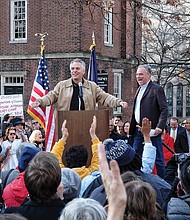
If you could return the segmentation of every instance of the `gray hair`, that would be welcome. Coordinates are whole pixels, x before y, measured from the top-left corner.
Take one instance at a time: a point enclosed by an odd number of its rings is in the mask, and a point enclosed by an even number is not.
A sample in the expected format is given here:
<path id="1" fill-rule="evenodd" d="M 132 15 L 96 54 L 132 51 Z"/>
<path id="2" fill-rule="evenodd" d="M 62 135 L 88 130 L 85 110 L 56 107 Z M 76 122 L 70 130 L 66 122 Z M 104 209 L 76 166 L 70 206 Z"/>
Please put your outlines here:
<path id="1" fill-rule="evenodd" d="M 62 212 L 61 216 L 60 216 L 59 220 L 105 220 L 107 219 L 107 215 L 105 210 L 101 204 L 96 201 L 92 199 L 86 198 L 88 199 L 81 198 L 77 198 L 75 199 L 74 199 L 66 205 Z"/>
<path id="2" fill-rule="evenodd" d="M 143 65 L 139 65 L 138 68 L 144 67 L 149 74 L 152 74 L 152 70 L 150 66 L 151 65 L 145 64 L 141 64 Z"/>
<path id="3" fill-rule="evenodd" d="M 71 64 L 75 63 L 76 62 L 80 63 L 82 66 L 82 67 L 84 70 L 85 72 L 86 66 L 86 65 L 84 61 L 78 58 L 75 59 L 70 62 L 70 70 L 71 68 Z"/>

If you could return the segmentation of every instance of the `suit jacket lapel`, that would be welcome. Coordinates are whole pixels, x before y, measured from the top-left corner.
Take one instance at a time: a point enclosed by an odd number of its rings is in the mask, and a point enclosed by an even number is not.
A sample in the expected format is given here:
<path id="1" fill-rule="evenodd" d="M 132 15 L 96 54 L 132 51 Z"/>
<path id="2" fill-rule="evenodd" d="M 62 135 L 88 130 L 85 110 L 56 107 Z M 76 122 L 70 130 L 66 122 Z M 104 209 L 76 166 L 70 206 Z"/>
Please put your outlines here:
<path id="1" fill-rule="evenodd" d="M 142 97 L 142 99 L 147 95 L 151 87 L 152 83 L 152 81 L 150 81 Z"/>

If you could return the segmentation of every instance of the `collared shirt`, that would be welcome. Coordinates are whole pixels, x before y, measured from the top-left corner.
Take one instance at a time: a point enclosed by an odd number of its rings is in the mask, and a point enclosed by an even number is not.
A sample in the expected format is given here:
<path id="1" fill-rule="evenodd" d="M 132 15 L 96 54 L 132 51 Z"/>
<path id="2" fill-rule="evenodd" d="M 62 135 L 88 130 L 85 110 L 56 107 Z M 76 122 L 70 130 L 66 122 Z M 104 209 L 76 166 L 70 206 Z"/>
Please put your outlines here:
<path id="1" fill-rule="evenodd" d="M 190 153 L 190 134 L 186 129 L 187 137 L 188 141 L 189 151 Z"/>
<path id="2" fill-rule="evenodd" d="M 74 81 L 72 81 L 73 87 L 73 94 L 71 99 L 70 110 L 85 110 L 85 107 L 83 97 L 79 97 L 79 85 L 74 83 Z"/>
<path id="3" fill-rule="evenodd" d="M 135 113 L 134 111 L 135 115 L 135 119 L 137 123 L 140 123 L 140 103 L 144 93 L 150 81 L 150 79 L 147 83 L 141 86 L 136 99 L 135 108 Z"/>
<path id="4" fill-rule="evenodd" d="M 175 142 L 177 135 L 177 128 L 174 130 L 172 127 L 170 130 L 170 137 L 171 137 L 174 139 L 174 143 Z"/>

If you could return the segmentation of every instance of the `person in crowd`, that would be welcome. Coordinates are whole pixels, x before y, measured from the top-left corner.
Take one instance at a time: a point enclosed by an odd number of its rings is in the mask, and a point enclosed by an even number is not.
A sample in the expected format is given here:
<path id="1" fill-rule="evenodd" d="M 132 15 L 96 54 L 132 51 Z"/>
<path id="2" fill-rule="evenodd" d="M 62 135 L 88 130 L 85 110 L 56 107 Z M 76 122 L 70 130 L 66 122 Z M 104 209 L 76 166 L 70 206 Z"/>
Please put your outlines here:
<path id="1" fill-rule="evenodd" d="M 126 194 L 127 198 L 125 215 L 124 216 L 124 220 L 133 220 L 131 219 L 140 220 L 165 220 L 166 218 L 160 206 L 157 204 L 156 199 L 156 193 L 154 189 L 150 184 L 145 182 L 141 180 L 135 180 L 133 181 L 127 182 L 125 185 Z"/>
<path id="2" fill-rule="evenodd" d="M 109 120 L 109 137 L 114 140 L 117 140 L 122 138 L 120 134 L 116 131 L 118 130 L 115 130 L 114 124 L 113 120 Z"/>
<path id="3" fill-rule="evenodd" d="M 168 114 L 168 110 L 167 101 L 164 92 L 163 88 L 157 84 L 151 81 L 151 69 L 149 65 L 140 65 L 137 69 L 136 75 L 136 79 L 139 85 L 135 98 L 134 102 L 133 111 L 132 117 L 130 125 L 130 134 L 134 136 L 134 141 L 133 146 L 136 151 L 139 155 L 142 155 L 143 149 L 143 141 L 144 143 L 143 135 L 137 126 L 138 125 L 142 126 L 142 120 L 145 116 L 152 122 L 153 136 L 151 138 L 153 145 L 157 148 L 156 159 L 156 163 L 157 173 L 160 177 L 164 177 L 165 168 L 165 164 L 162 146 L 161 134 L 166 125 L 167 118 Z"/>
<path id="4" fill-rule="evenodd" d="M 32 143 L 41 150 L 45 149 L 44 148 L 43 144 L 44 140 L 42 136 L 42 134 L 40 130 L 33 130 L 32 133 L 29 138 L 29 141 Z"/>
<path id="5" fill-rule="evenodd" d="M 80 59 L 73 59 L 70 64 L 71 78 L 67 80 L 61 81 L 55 86 L 54 90 L 51 91 L 46 95 L 40 99 L 38 99 L 33 103 L 32 107 L 43 107 L 57 103 L 58 111 L 73 110 L 94 110 L 96 107 L 96 102 L 100 105 L 112 107 L 119 107 L 117 106 L 127 107 L 127 103 L 105 92 L 95 83 L 91 81 L 84 79 L 85 70 L 86 66 L 84 61 Z"/>
<path id="6" fill-rule="evenodd" d="M 190 159 L 188 156 L 187 158 L 183 157 L 184 161 L 180 162 L 180 167 L 178 175 L 180 179 L 180 181 L 177 188 L 178 190 L 178 197 L 172 197 L 168 203 L 167 208 L 167 214 L 168 220 L 179 220 L 190 219 Z M 182 193 L 183 191 L 183 195 Z"/>
<path id="7" fill-rule="evenodd" d="M 81 187 L 81 181 L 80 177 L 73 169 L 67 168 L 61 168 L 61 172 L 62 176 L 61 177 L 61 181 L 64 187 L 63 194 L 64 202 L 67 203 L 74 199 L 74 198 L 78 198 L 79 196 L 80 191 Z"/>
<path id="8" fill-rule="evenodd" d="M 190 118 L 187 118 L 186 121 L 185 127 L 184 131 L 183 131 L 179 134 L 178 135 L 178 136 L 174 145 L 175 151 L 177 153 L 186 153 L 190 152 Z"/>
<path id="9" fill-rule="evenodd" d="M 121 136 L 123 140 L 124 133 L 123 128 L 124 123 L 121 121 L 119 121 L 117 125 L 117 131 Z"/>
<path id="10" fill-rule="evenodd" d="M 170 124 L 169 122 L 170 126 L 168 128 L 168 132 L 171 138 L 172 137 L 174 139 L 174 143 L 176 143 L 177 138 L 181 132 L 182 133 L 184 130 L 185 132 L 185 128 L 179 125 L 179 119 L 176 117 L 171 117 L 170 120 Z"/>
<path id="11" fill-rule="evenodd" d="M 100 144 L 98 146 L 98 152 L 100 168 L 101 176 L 104 186 L 108 200 L 108 213 L 107 220 L 123 220 L 124 215 L 126 206 L 127 198 L 125 189 L 120 173 L 120 171 L 118 163 L 114 160 L 110 161 L 110 163 L 108 164 L 105 150 L 104 145 Z"/>
<path id="12" fill-rule="evenodd" d="M 13 120 L 14 116 L 10 114 L 5 114 L 7 115 L 4 115 L 2 122 L 1 131 L 2 129 L 2 137 L 5 137 L 5 133 L 7 128 L 9 127 L 13 127 L 12 118 Z"/>
<path id="13" fill-rule="evenodd" d="M 67 164 L 67 167 L 71 168 L 77 173 L 78 173 L 82 180 L 85 176 L 92 174 L 90 173 L 92 172 L 99 169 L 98 166 L 97 144 L 101 142 L 99 140 L 96 134 L 96 129 L 97 123 L 96 116 L 93 116 L 93 121 L 90 128 L 90 131 L 89 131 L 93 145 L 92 146 L 92 157 L 90 166 L 88 168 L 86 165 L 88 157 L 88 153 L 86 147 L 82 146 L 84 145 L 74 146 L 70 147 L 68 151 L 66 152 L 65 156 Z M 63 153 L 65 144 L 67 139 L 69 135 L 68 130 L 66 127 L 66 121 L 65 119 L 62 125 L 62 137 L 54 146 L 51 152 L 56 155 L 59 161 L 60 167 L 66 167 L 63 163 L 62 158 Z"/>
<path id="14" fill-rule="evenodd" d="M 60 220 L 105 220 L 107 219 L 107 215 L 105 209 L 96 201 L 92 199 L 76 198 L 67 204 L 63 210 L 59 219 Z"/>
<path id="15" fill-rule="evenodd" d="M 4 201 L 6 209 L 7 208 L 13 206 L 19 206 L 23 203 L 25 199 L 28 195 L 28 191 L 26 188 L 24 181 L 24 172 L 28 164 L 38 152 L 40 152 L 39 148 L 37 148 L 28 144 L 23 150 L 19 159 L 18 166 L 19 174 L 17 178 L 16 178 L 9 184 L 4 188 L 2 197 Z"/>
<path id="16" fill-rule="evenodd" d="M 29 193 L 29 201 L 26 202 L 19 207 L 12 207 L 5 209 L 5 213 L 19 213 L 25 217 L 29 220 L 37 220 L 46 219 L 57 220 L 59 217 L 65 205 L 64 201 L 60 199 L 61 198 L 57 195 L 58 189 L 60 196 L 60 192 L 63 196 L 63 188 L 60 187 L 61 179 L 61 169 L 58 160 L 52 153 L 46 152 L 40 151 L 42 152 L 37 153 L 35 157 L 31 160 L 25 171 L 24 178 L 25 185 Z"/>
<path id="17" fill-rule="evenodd" d="M 129 145 L 133 146 L 133 138 L 129 133 L 130 126 L 130 122 L 129 121 L 125 121 L 123 125 L 123 131 L 124 135 L 123 136 L 123 140 L 125 140 L 125 142 L 131 144 Z"/>
<path id="18" fill-rule="evenodd" d="M 168 146 L 173 152 L 174 150 L 174 139 L 169 135 L 168 131 L 168 127 L 166 126 L 163 132 L 162 137 L 162 142 Z M 173 155 L 174 154 L 163 145 L 163 149 L 165 162 L 166 166 L 167 166 L 168 161 L 170 160 Z"/>
<path id="19" fill-rule="evenodd" d="M 20 147 L 21 143 L 25 141 L 26 140 L 24 134 L 22 133 L 20 134 L 21 138 L 17 138 L 17 131 L 15 127 L 8 127 L 6 131 L 5 140 L 2 144 L 2 150 L 1 155 L 6 153 L 7 149 L 9 149 L 9 151 L 6 158 L 3 162 L 2 167 L 2 171 L 8 171 L 11 169 L 15 169 L 18 165 L 18 160 L 16 154 L 17 151 Z"/>
<path id="20" fill-rule="evenodd" d="M 118 115 L 114 115 L 112 120 L 113 120 L 115 128 L 116 127 L 117 127 L 118 122 L 121 121 L 122 121 L 122 116 Z"/>
<path id="21" fill-rule="evenodd" d="M 26 141 L 27 143 L 28 139 L 25 129 L 25 124 L 24 119 L 20 120 L 19 119 L 13 123 L 13 125 L 16 129 L 17 135 L 18 138 L 22 138 L 25 143 Z"/>
<path id="22" fill-rule="evenodd" d="M 42 134 L 42 137 L 45 138 L 45 132 L 41 125 L 40 124 L 37 120 L 34 119 L 31 121 L 33 130 L 40 130 Z"/>

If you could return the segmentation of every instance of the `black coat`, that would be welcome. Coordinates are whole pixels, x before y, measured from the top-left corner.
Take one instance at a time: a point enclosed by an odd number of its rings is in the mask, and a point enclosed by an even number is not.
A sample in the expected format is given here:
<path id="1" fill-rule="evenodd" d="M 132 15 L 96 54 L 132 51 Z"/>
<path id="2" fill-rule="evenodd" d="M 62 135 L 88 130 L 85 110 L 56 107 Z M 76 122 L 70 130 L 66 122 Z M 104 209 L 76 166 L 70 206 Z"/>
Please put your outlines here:
<path id="1" fill-rule="evenodd" d="M 152 128 L 154 129 L 157 127 L 163 130 L 165 127 L 168 115 L 168 110 L 167 101 L 165 96 L 164 89 L 159 85 L 151 81 L 150 81 L 145 91 L 141 100 L 140 107 L 140 126 L 143 118 L 146 117 L 152 122 Z M 131 119 L 130 130 L 130 134 L 133 135 L 135 134 L 136 126 L 136 122 L 134 113 L 136 100 L 138 94 L 139 88 L 136 94 L 134 102 L 132 120 Z"/>
<path id="2" fill-rule="evenodd" d="M 184 131 L 179 134 L 177 138 L 174 146 L 176 154 L 177 153 L 188 153 L 189 151 L 188 139 L 187 137 L 186 128 Z"/>
<path id="3" fill-rule="evenodd" d="M 29 220 L 58 220 L 59 216 L 60 216 L 61 212 L 65 206 L 65 203 L 60 199 L 56 199 L 49 203 L 44 204 L 40 204 L 33 201 L 29 201 L 25 203 L 19 207 L 12 207 L 5 209 L 5 213 L 18 213 L 25 217 Z"/>
<path id="4" fill-rule="evenodd" d="M 180 134 L 186 130 L 186 128 L 179 125 L 178 124 L 177 131 L 177 135 L 176 136 L 174 146 L 176 144 L 179 134 Z M 168 132 L 170 135 L 171 129 L 171 127 L 168 127 Z"/>

